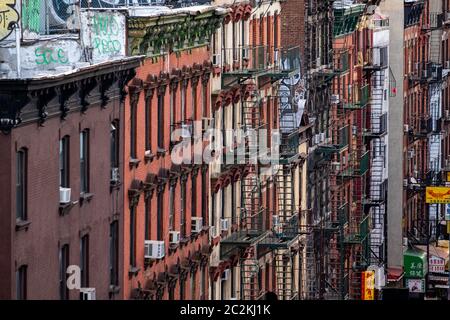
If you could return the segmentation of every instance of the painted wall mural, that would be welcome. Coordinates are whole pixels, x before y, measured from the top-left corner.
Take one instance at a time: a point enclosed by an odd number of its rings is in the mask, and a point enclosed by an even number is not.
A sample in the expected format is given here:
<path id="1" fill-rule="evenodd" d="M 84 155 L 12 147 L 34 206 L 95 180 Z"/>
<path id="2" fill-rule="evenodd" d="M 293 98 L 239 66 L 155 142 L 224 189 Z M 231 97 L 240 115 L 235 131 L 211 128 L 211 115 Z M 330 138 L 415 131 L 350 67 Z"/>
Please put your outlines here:
<path id="1" fill-rule="evenodd" d="M 15 8 L 16 0 L 0 0 L 0 40 L 2 40 L 9 36 L 13 30 L 11 26 L 19 20 L 19 15 Z"/>

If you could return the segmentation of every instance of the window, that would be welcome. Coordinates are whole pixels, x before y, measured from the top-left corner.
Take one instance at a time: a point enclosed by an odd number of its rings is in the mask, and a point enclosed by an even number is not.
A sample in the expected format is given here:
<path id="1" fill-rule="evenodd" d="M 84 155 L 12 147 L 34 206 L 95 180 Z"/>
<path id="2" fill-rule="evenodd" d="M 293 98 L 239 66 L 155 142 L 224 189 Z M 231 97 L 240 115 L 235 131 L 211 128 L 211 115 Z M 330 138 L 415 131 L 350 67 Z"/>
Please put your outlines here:
<path id="1" fill-rule="evenodd" d="M 131 107 L 130 131 L 130 156 L 133 160 L 137 158 L 136 150 L 137 146 L 136 147 L 137 133 L 137 104 L 132 104 Z"/>
<path id="2" fill-rule="evenodd" d="M 157 240 L 163 240 L 163 192 L 159 192 L 158 194 L 157 205 L 158 209 L 157 210 Z"/>
<path id="3" fill-rule="evenodd" d="M 114 286 L 118 286 L 119 282 L 119 221 L 113 221 L 110 225 L 110 235 L 109 239 L 110 243 L 110 261 L 109 265 L 110 273 L 110 284 Z"/>
<path id="4" fill-rule="evenodd" d="M 175 202 L 174 204 L 175 194 L 175 185 L 171 185 L 169 191 L 169 231 L 174 231 L 174 210 Z"/>
<path id="5" fill-rule="evenodd" d="M 180 232 L 181 238 L 184 238 L 186 235 L 186 188 L 186 181 L 182 181 L 181 184 L 181 205 L 180 224 Z"/>
<path id="6" fill-rule="evenodd" d="M 192 101 L 192 105 L 191 118 L 193 122 L 196 119 L 197 115 L 197 85 L 196 85 L 192 87 L 192 98 L 191 96 Z"/>
<path id="7" fill-rule="evenodd" d="M 225 195 L 226 188 L 223 188 L 221 191 L 221 218 L 224 219 L 225 217 L 225 201 L 226 199 L 225 200 L 226 193 Z"/>
<path id="8" fill-rule="evenodd" d="M 147 97 L 145 101 L 145 149 L 146 151 L 151 150 L 151 97 Z"/>
<path id="9" fill-rule="evenodd" d="M 60 186 L 65 188 L 69 188 L 70 187 L 69 176 L 69 160 L 70 140 L 69 136 L 64 136 L 60 141 L 59 155 L 60 171 Z"/>
<path id="10" fill-rule="evenodd" d="M 180 280 L 180 299 L 178 300 L 184 300 L 185 298 L 185 280 Z"/>
<path id="11" fill-rule="evenodd" d="M 205 267 L 201 267 L 200 284 L 200 299 L 203 300 L 207 297 L 205 297 L 206 285 L 206 276 Z"/>
<path id="12" fill-rule="evenodd" d="M 236 289 L 235 285 L 236 279 L 236 275 L 235 268 L 233 267 L 231 267 L 231 297 L 236 297 Z"/>
<path id="13" fill-rule="evenodd" d="M 81 246 L 80 250 L 81 262 L 80 264 L 81 268 L 81 287 L 89 287 L 89 235 L 84 235 L 81 239 Z"/>
<path id="14" fill-rule="evenodd" d="M 187 84 L 187 80 L 183 80 L 183 81 L 181 85 L 181 122 L 184 123 L 186 114 L 186 102 L 187 96 L 186 98 L 187 93 L 186 90 Z"/>
<path id="15" fill-rule="evenodd" d="M 176 111 L 177 107 L 176 100 L 176 88 L 172 87 L 170 91 L 170 122 L 171 134 L 173 130 L 174 130 L 177 117 Z"/>
<path id="16" fill-rule="evenodd" d="M 273 24 L 273 35 L 274 41 L 273 41 L 275 49 L 276 48 L 278 48 L 278 13 L 274 13 Z"/>
<path id="17" fill-rule="evenodd" d="M 85 128 L 80 134 L 80 176 L 81 186 L 80 191 L 85 193 L 89 192 L 89 130 Z"/>
<path id="18" fill-rule="evenodd" d="M 114 168 L 118 168 L 119 166 L 119 120 L 114 120 L 111 124 L 110 140 L 111 142 L 111 156 L 110 154 L 111 160 L 111 167 Z"/>
<path id="19" fill-rule="evenodd" d="M 17 152 L 16 173 L 16 221 L 23 221 L 27 220 L 27 200 L 26 202 L 27 194 L 27 153 L 25 149 L 21 149 Z"/>
<path id="20" fill-rule="evenodd" d="M 232 219 L 231 223 L 237 222 L 236 221 L 236 209 L 237 211 L 236 204 L 236 191 L 235 182 L 232 181 L 231 184 L 231 217 Z"/>
<path id="21" fill-rule="evenodd" d="M 17 269 L 16 274 L 16 299 L 19 300 L 26 300 L 27 298 L 27 267 L 26 265 L 22 265 Z"/>
<path id="22" fill-rule="evenodd" d="M 191 295 L 190 299 L 193 300 L 195 300 L 196 294 L 196 288 L 195 273 L 191 273 L 190 276 L 190 281 Z"/>
<path id="23" fill-rule="evenodd" d="M 197 212 L 196 214 L 197 208 L 197 176 L 194 176 L 193 174 L 192 178 L 191 197 L 192 201 L 191 208 L 191 216 L 193 217 L 197 216 Z"/>
<path id="24" fill-rule="evenodd" d="M 207 176 L 206 171 L 202 170 L 202 190 L 201 194 L 202 200 L 202 212 L 203 224 L 206 225 L 207 225 L 207 211 L 208 195 L 206 191 L 204 190 L 207 190 Z"/>
<path id="25" fill-rule="evenodd" d="M 130 267 L 135 267 L 136 265 L 136 208 L 137 207 L 133 206 L 130 209 L 130 259 L 129 264 L 130 262 Z"/>
<path id="26" fill-rule="evenodd" d="M 202 117 L 207 118 L 208 113 L 207 104 L 207 87 L 204 85 L 202 85 L 201 88 L 201 97 L 202 97 L 201 101 L 201 105 L 202 111 L 201 109 L 202 115 Z"/>
<path id="27" fill-rule="evenodd" d="M 63 300 L 67 300 L 69 297 L 69 290 L 67 286 L 67 279 L 68 275 L 67 273 L 67 269 L 69 265 L 69 246 L 70 245 L 66 244 L 60 248 L 59 258 L 60 270 L 60 282 L 59 286 L 60 294 L 60 299 Z"/>
<path id="28" fill-rule="evenodd" d="M 211 207 L 212 217 L 211 226 L 215 226 L 216 222 L 216 197 L 217 193 L 213 193 L 211 197 Z"/>
<path id="29" fill-rule="evenodd" d="M 163 149 L 164 149 L 164 124 L 165 126 L 164 119 L 164 95 L 160 94 L 159 96 L 158 94 L 158 148 Z"/>
<path id="30" fill-rule="evenodd" d="M 65 33 L 69 33 L 68 22 L 72 20 L 75 13 L 75 6 L 74 1 L 46 1 L 24 0 L 22 2 L 22 28 L 30 33 L 40 35 L 45 35 Z"/>
<path id="31" fill-rule="evenodd" d="M 146 197 L 145 200 L 145 240 L 150 240 L 151 238 L 151 233 L 150 235 L 151 228 L 150 224 L 151 218 L 151 204 L 150 197 Z"/>

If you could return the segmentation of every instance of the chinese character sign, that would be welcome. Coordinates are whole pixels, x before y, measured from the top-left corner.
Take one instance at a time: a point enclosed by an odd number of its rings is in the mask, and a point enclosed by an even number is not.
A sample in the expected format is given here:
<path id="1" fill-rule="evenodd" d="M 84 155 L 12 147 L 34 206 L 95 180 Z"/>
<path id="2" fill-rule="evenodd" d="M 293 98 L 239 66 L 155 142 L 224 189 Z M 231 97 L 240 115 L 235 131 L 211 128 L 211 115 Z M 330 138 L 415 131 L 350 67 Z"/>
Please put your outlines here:
<path id="1" fill-rule="evenodd" d="M 374 300 L 375 279 L 375 272 L 373 271 L 365 271 L 363 272 L 362 273 L 362 300 Z"/>
<path id="2" fill-rule="evenodd" d="M 426 203 L 432 204 L 435 203 L 439 203 L 446 204 L 450 203 L 450 187 L 427 187 L 426 190 Z"/>

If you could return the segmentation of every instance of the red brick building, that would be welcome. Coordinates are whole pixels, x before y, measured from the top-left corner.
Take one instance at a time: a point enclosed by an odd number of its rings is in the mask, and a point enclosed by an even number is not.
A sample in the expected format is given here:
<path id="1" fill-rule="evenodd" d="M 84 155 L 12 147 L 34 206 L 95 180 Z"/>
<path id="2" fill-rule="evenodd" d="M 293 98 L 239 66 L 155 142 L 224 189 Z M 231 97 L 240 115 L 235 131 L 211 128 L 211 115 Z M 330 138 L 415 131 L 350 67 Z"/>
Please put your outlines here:
<path id="1" fill-rule="evenodd" d="M 160 11 L 148 9 L 146 14 L 131 13 L 128 22 L 131 55 L 147 54 L 143 66 L 137 70 L 136 76 L 129 84 L 129 98 L 126 103 L 125 120 L 124 205 L 124 240 L 122 268 L 123 298 L 139 298 L 180 300 L 187 299 L 206 299 L 208 291 L 208 262 L 210 250 L 208 228 L 208 209 L 209 181 L 208 164 L 201 163 L 177 164 L 171 153 L 182 144 L 194 146 L 198 141 L 189 137 L 195 128 L 194 124 L 210 117 L 210 74 L 212 70 L 208 46 L 209 38 L 221 21 L 224 12 L 213 7 L 208 7 L 200 12 L 189 8 Z M 174 140 L 170 137 L 175 129 L 185 130 L 181 139 Z M 204 146 L 199 141 L 202 154 Z"/>

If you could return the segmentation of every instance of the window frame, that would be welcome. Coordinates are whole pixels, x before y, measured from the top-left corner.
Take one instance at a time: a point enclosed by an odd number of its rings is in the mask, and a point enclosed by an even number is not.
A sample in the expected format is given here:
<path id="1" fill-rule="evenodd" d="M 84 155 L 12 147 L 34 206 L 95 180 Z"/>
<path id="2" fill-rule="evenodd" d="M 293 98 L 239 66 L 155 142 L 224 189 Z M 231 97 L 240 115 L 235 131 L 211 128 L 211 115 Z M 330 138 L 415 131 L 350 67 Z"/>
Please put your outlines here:
<path id="1" fill-rule="evenodd" d="M 26 148 L 22 148 L 17 151 L 16 156 L 16 222 L 25 221 L 27 220 L 27 198 L 28 166 L 28 154 Z"/>
<path id="2" fill-rule="evenodd" d="M 90 135 L 90 129 L 85 129 L 80 132 L 80 158 L 79 156 L 80 164 L 80 193 L 89 193 L 90 189 L 90 178 L 89 180 L 90 172 L 90 145 L 89 141 Z"/>
<path id="3" fill-rule="evenodd" d="M 59 277 L 59 290 L 60 300 L 68 300 L 69 298 L 69 290 L 67 286 L 67 280 L 68 278 L 67 269 L 70 263 L 70 249 L 69 244 L 64 244 L 60 247 L 59 254 L 59 265 L 60 271 L 59 269 L 60 274 Z"/>
<path id="4" fill-rule="evenodd" d="M 89 234 L 85 234 L 81 239 L 80 244 L 80 259 L 81 283 L 81 287 L 89 287 Z"/>
<path id="5" fill-rule="evenodd" d="M 59 178 L 60 182 L 60 187 L 66 188 L 70 188 L 70 137 L 69 135 L 65 135 L 60 139 L 59 144 L 60 142 L 59 155 L 59 168 L 60 174 Z"/>

